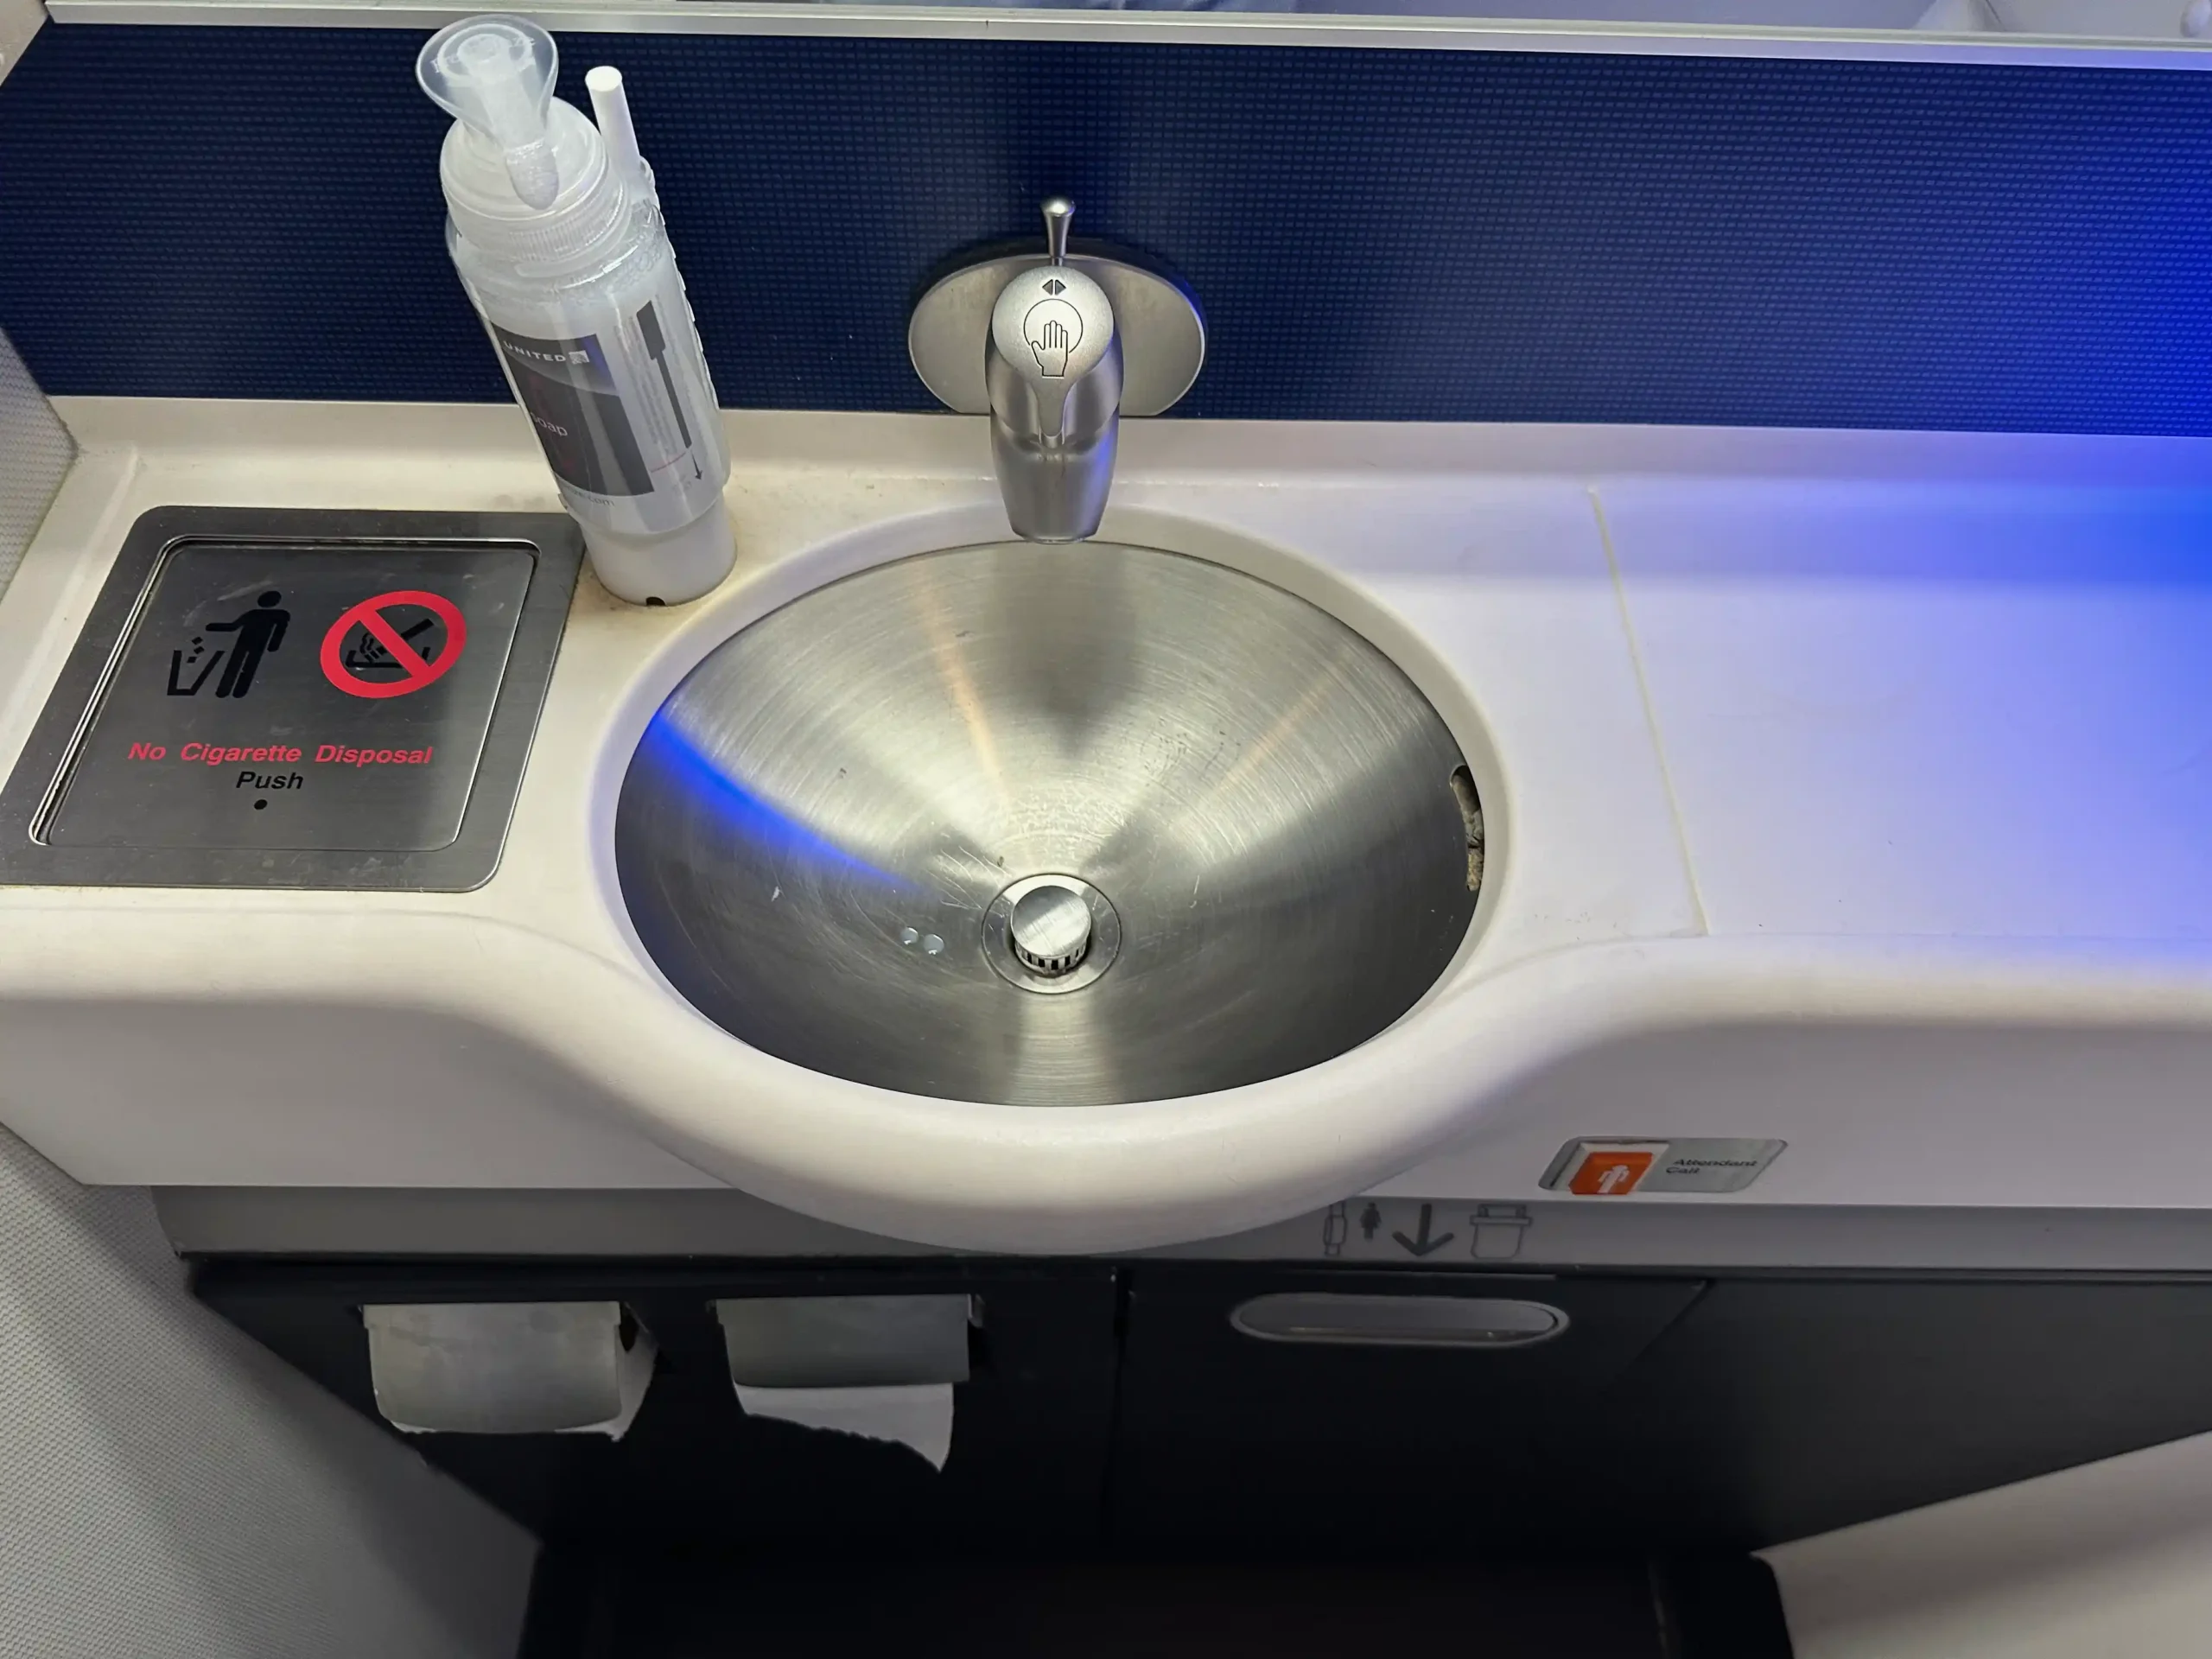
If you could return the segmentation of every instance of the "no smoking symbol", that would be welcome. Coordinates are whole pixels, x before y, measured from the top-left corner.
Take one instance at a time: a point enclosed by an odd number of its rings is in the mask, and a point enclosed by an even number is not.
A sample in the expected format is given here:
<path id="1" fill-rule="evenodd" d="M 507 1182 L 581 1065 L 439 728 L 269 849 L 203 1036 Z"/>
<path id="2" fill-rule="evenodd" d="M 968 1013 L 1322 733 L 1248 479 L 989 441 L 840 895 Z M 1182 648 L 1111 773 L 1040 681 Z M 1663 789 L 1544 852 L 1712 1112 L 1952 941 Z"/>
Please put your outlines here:
<path id="1" fill-rule="evenodd" d="M 442 595 L 422 590 L 402 590 L 378 594 L 347 608 L 324 634 L 319 658 L 323 673 L 334 687 L 354 696 L 378 699 L 402 696 L 423 689 L 444 676 L 460 658 L 467 639 L 466 620 L 457 606 Z M 445 631 L 445 642 L 434 657 L 426 657 L 411 641 L 432 625 L 427 618 L 402 630 L 385 613 L 401 607 L 428 610 Z M 346 642 L 358 626 L 362 633 L 350 651 Z"/>

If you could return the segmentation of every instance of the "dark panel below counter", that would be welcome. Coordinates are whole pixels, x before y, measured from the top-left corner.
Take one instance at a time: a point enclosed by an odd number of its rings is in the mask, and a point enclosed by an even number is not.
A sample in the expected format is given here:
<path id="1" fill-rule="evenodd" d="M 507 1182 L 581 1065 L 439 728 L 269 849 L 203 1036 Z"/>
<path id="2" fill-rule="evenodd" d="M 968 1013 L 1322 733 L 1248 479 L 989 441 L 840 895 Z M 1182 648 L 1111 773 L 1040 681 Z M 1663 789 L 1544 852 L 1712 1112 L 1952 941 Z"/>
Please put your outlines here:
<path id="1" fill-rule="evenodd" d="M 764 1567 L 741 1559 L 623 1560 L 550 1554 L 542 1560 L 522 1659 L 1325 1659 L 1434 1652 L 1501 1659 L 1789 1659 L 1789 1649 L 1770 1577 L 1750 1560 L 1700 1562 L 1680 1595 L 1668 1576 L 1632 1558 L 1532 1562 L 1503 1560 L 1379 1568 L 1319 1563 L 1162 1565 L 1096 1560 L 1042 1567 L 971 1560 L 915 1569 L 849 1554 Z M 1707 1612 L 1713 1580 L 1726 1582 L 1727 1602 L 1719 1620 Z"/>
<path id="2" fill-rule="evenodd" d="M 626 72 L 722 399 L 731 406 L 921 410 L 931 404 L 905 359 L 904 324 L 918 283 L 956 248 L 1033 229 L 1037 199 L 1063 190 L 1078 201 L 1077 230 L 1141 245 L 1180 267 L 1207 306 L 1213 354 L 1181 414 L 1232 418 L 1577 421 L 2211 434 L 2212 75 L 2148 71 L 1617 55 L 693 35 L 564 35 L 563 92 L 582 104 L 582 71 L 603 60 Z M 474 401 L 503 398 L 503 383 L 443 254 L 435 154 L 445 121 L 415 86 L 413 31 L 70 25 L 43 29 L 0 91 L 0 319 L 49 393 Z"/>
<path id="3" fill-rule="evenodd" d="M 658 1343 L 657 1375 L 628 1436 L 445 1433 L 410 1438 L 423 1454 L 559 1544 L 593 1556 L 861 1552 L 883 1562 L 988 1559 L 1413 1563 L 1542 1554 L 1630 1558 L 1675 1553 L 1716 1559 L 2212 1430 L 2212 1281 L 1400 1272 L 1240 1264 L 969 1260 L 894 1262 L 201 1262 L 194 1281 L 200 1298 L 365 1414 L 374 1414 L 364 1303 L 620 1300 Z M 957 1387 L 951 1458 L 940 1475 L 905 1448 L 749 1416 L 733 1393 L 715 1299 L 950 1294 L 979 1298 L 969 1381 Z"/>
<path id="4" fill-rule="evenodd" d="M 1126 1309 L 1114 1490 L 1114 1535 L 1200 1553 L 1325 1546 L 1344 1557 L 1507 1548 L 1741 1549 L 1762 1548 L 2212 1430 L 2212 1283 L 2075 1280 L 1724 1279 L 1701 1286 L 1677 1279 L 1416 1274 L 1145 1263 L 1134 1269 Z M 1556 1306 L 1573 1318 L 1558 1340 L 1521 1351 L 1357 1346 L 1255 1341 L 1232 1325 L 1232 1311 L 1255 1296 L 1320 1288 L 1389 1296 L 1510 1296 Z"/>

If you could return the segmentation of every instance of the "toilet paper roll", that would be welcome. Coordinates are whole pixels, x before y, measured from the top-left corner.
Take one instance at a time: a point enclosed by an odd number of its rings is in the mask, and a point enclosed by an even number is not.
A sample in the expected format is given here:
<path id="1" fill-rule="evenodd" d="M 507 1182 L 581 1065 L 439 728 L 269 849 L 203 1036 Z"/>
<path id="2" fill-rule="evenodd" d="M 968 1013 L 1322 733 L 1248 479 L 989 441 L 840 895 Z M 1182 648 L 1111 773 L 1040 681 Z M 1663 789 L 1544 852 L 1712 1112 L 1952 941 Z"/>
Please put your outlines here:
<path id="1" fill-rule="evenodd" d="M 655 1344 L 642 1326 L 625 1325 L 620 1303 L 369 1305 L 361 1310 L 368 1339 L 373 1392 L 381 1414 L 403 1432 L 491 1433 L 584 1433 L 619 1439 L 627 1431 L 643 1402 L 654 1373 Z"/>
<path id="2" fill-rule="evenodd" d="M 802 1426 L 905 1445 L 942 1471 L 950 1455 L 953 1426 L 953 1384 L 945 1382 L 823 1388 L 771 1388 L 734 1384 L 741 1406 L 748 1415 L 770 1418 Z"/>

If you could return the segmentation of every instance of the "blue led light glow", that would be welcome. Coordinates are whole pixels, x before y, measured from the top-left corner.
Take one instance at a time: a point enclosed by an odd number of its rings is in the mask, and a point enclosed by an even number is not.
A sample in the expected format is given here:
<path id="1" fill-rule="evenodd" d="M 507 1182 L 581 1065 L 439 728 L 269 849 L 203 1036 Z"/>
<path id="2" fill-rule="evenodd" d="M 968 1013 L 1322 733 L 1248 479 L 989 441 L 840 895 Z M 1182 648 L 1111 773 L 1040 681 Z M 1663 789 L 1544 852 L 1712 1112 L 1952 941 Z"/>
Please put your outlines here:
<path id="1" fill-rule="evenodd" d="M 751 791 L 702 748 L 664 710 L 655 715 L 640 741 L 633 763 L 659 769 L 677 779 L 686 795 L 710 807 L 734 837 L 771 849 L 792 863 L 860 874 L 895 890 L 912 891 L 911 884 L 830 841 Z"/>

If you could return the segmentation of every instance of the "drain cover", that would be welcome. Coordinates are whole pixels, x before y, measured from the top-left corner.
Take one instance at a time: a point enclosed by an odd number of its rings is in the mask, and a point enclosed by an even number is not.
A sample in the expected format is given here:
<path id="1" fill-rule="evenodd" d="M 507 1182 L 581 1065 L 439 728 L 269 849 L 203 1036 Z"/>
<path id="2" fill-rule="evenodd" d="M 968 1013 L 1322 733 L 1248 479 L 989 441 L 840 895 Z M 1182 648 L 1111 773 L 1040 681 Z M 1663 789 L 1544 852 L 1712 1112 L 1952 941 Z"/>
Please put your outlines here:
<path id="1" fill-rule="evenodd" d="M 984 956 L 1001 978 L 1020 988 L 1050 995 L 1072 991 L 1096 982 L 1113 963 L 1122 945 L 1122 918 L 1101 891 L 1077 877 L 1047 873 L 1017 881 L 1001 893 L 986 910 L 983 920 Z"/>
<path id="2" fill-rule="evenodd" d="M 1052 880 L 1030 891 L 1014 907 L 1007 927 L 1014 953 L 1024 966 L 1039 974 L 1055 977 L 1071 971 L 1082 961 L 1090 944 L 1091 929 L 1090 912 L 1082 895 L 1070 887 Z"/>

